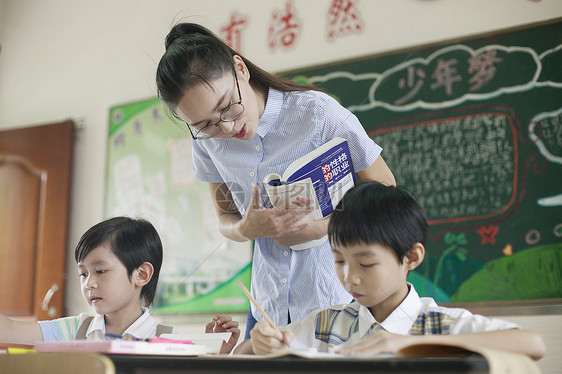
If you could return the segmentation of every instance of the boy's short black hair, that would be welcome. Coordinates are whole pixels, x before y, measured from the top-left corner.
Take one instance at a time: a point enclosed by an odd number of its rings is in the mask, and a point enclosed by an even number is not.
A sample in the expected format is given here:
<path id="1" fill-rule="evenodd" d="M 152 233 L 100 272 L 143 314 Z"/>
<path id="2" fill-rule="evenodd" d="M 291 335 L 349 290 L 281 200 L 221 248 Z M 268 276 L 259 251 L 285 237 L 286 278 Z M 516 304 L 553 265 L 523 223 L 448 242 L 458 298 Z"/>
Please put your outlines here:
<path id="1" fill-rule="evenodd" d="M 364 182 L 354 187 L 348 191 L 332 213 L 328 227 L 328 236 L 332 246 L 343 246 L 379 244 L 393 249 L 401 263 L 417 241 L 425 246 L 428 232 L 428 223 L 422 208 L 410 193 L 402 187 L 390 186 L 375 182 Z"/>
<path id="2" fill-rule="evenodd" d="M 157 231 L 151 223 L 142 219 L 134 219 L 127 217 L 114 217 L 96 224 L 83 234 L 75 250 L 75 259 L 77 263 L 83 261 L 90 252 L 100 246 L 105 244 L 109 246 L 113 252 L 125 266 L 130 278 L 133 271 L 139 267 L 145 262 L 151 263 L 154 269 L 152 279 L 141 289 L 141 298 L 144 298 L 146 306 L 150 306 L 154 299 L 163 257 L 162 243 Z"/>

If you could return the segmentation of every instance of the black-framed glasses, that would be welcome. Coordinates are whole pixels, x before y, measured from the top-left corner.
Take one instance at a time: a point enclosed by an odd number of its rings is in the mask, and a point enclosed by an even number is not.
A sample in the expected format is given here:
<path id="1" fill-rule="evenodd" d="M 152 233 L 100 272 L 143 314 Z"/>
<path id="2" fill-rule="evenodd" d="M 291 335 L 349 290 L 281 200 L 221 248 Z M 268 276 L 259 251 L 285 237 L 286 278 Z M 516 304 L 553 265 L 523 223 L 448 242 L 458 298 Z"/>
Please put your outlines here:
<path id="1" fill-rule="evenodd" d="M 190 125 L 186 122 L 185 122 L 194 140 L 201 139 L 208 139 L 216 136 L 221 130 L 219 126 L 220 122 L 228 122 L 233 121 L 240 117 L 243 113 L 245 109 L 244 104 L 243 106 L 242 101 L 239 84 L 237 77 L 236 71 L 233 69 L 237 89 L 239 97 L 239 101 L 230 104 L 221 112 L 219 121 L 213 124 L 209 124 L 200 129 L 192 129 Z"/>

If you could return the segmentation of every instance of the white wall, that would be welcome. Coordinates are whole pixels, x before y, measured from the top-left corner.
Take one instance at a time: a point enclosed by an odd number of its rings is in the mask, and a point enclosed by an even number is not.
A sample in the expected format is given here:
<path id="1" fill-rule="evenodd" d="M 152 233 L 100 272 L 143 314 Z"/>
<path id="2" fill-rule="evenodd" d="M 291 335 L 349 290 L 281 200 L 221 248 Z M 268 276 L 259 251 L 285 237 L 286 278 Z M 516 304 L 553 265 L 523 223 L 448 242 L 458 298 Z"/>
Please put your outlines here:
<path id="1" fill-rule="evenodd" d="M 84 311 L 85 305 L 80 296 L 72 252 L 81 234 L 89 227 L 103 218 L 106 138 L 109 108 L 115 105 L 155 96 L 154 74 L 157 62 L 163 52 L 163 40 L 172 24 L 187 19 L 204 24 L 216 31 L 227 22 L 234 9 L 248 18 L 249 24 L 244 33 L 243 54 L 264 68 L 274 72 L 354 57 L 520 25 L 562 16 L 562 0 L 361 0 L 359 6 L 366 30 L 362 35 L 343 38 L 328 44 L 323 37 L 325 15 L 332 0 L 293 0 L 304 28 L 301 42 L 290 52 L 269 52 L 266 46 L 267 25 L 273 11 L 284 6 L 284 0 L 239 0 L 235 2 L 175 0 L 0 0 L 0 128 L 4 129 L 57 121 L 68 118 L 83 119 L 83 128 L 76 141 L 68 264 L 67 313 L 73 314 Z M 559 316 L 556 324 L 561 325 Z"/>

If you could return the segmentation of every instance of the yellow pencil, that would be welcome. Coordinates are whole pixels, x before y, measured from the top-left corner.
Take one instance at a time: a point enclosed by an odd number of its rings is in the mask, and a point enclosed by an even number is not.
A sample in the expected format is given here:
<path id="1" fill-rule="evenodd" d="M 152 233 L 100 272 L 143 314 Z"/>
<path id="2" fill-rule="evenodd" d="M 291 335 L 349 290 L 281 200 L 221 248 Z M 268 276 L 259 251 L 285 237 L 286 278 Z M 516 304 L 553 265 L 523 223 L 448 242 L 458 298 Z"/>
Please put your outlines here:
<path id="1" fill-rule="evenodd" d="M 8 346 L 7 351 L 9 354 L 17 354 L 32 353 L 36 351 L 32 348 L 13 347 L 9 347 Z"/>
<path id="2" fill-rule="evenodd" d="M 264 317 L 270 325 L 273 328 L 278 329 L 272 320 L 262 308 L 259 304 L 247 289 L 242 283 L 243 282 L 238 282 L 238 284 L 243 291 L 250 300 L 258 310 Z"/>

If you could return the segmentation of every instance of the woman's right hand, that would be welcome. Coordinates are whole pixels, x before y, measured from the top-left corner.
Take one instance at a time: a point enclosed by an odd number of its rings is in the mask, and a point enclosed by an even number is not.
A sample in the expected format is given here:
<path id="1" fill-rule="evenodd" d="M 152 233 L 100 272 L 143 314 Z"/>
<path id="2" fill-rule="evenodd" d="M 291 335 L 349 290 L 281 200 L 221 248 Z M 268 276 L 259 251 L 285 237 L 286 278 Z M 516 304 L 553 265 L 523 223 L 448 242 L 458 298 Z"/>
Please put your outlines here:
<path id="1" fill-rule="evenodd" d="M 250 241 L 260 237 L 278 237 L 298 231 L 308 227 L 308 223 L 300 223 L 298 222 L 312 210 L 311 202 L 300 199 L 295 200 L 284 206 L 278 206 L 271 208 L 264 208 L 260 199 L 260 187 L 256 184 L 252 184 L 252 200 L 245 214 L 240 221 L 239 228 L 241 234 Z"/>

